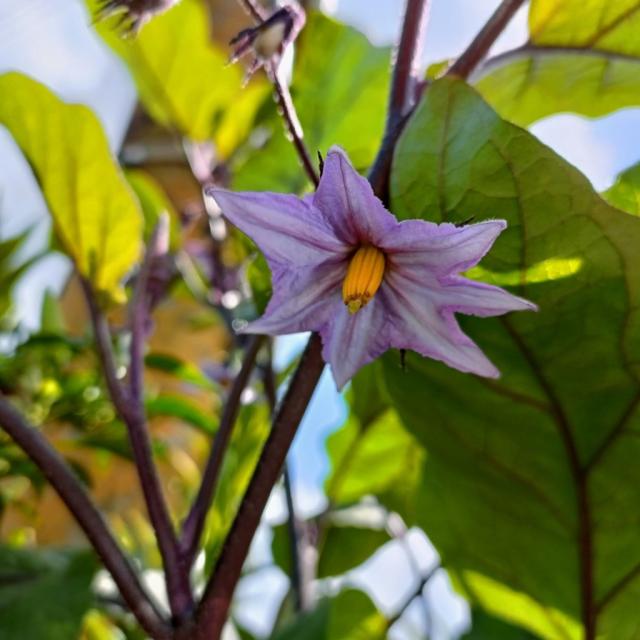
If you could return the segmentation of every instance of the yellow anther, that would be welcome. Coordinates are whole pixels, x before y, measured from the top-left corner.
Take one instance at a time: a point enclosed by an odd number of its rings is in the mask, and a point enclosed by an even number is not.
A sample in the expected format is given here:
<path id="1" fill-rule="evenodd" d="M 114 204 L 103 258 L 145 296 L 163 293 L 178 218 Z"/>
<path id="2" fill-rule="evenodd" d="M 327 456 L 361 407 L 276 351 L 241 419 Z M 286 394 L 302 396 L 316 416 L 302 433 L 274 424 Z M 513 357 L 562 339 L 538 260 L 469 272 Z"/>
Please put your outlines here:
<path id="1" fill-rule="evenodd" d="M 351 314 L 355 313 L 365 306 L 373 297 L 381 285 L 385 268 L 385 256 L 380 250 L 372 246 L 368 245 L 359 248 L 353 256 L 349 264 L 343 286 L 342 292 L 344 302 Z"/>

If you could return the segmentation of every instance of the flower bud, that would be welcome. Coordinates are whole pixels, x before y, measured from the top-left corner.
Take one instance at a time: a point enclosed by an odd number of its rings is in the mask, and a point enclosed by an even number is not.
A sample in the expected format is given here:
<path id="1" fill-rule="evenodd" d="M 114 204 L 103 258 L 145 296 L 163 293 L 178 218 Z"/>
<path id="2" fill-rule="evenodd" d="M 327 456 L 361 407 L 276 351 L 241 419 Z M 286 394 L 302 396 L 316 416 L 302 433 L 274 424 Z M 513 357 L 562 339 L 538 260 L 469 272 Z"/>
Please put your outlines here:
<path id="1" fill-rule="evenodd" d="M 289 4 L 281 8 L 260 24 L 255 27 L 242 30 L 238 35 L 233 38 L 230 43 L 234 48 L 230 61 L 235 62 L 249 52 L 253 55 L 253 59 L 249 67 L 248 76 L 269 61 L 273 61 L 277 64 L 287 46 L 293 42 L 304 25 L 306 17 L 302 8 L 293 4 Z"/>

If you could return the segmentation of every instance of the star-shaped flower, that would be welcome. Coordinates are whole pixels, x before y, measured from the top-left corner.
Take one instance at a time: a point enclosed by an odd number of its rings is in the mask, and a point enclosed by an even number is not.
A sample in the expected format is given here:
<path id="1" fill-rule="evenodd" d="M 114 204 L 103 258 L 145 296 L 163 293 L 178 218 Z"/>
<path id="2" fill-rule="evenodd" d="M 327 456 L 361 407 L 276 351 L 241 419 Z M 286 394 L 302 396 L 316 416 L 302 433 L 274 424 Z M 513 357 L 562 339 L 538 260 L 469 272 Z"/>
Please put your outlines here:
<path id="1" fill-rule="evenodd" d="M 397 221 L 374 194 L 368 181 L 357 173 L 342 150 L 334 147 L 328 154 L 317 192 L 307 197 L 273 193 L 233 192 L 215 188 L 209 190 L 227 219 L 253 239 L 264 254 L 272 273 L 273 295 L 263 316 L 248 324 L 242 332 L 278 335 L 309 331 L 318 332 L 322 339 L 324 360 L 329 363 L 339 389 L 363 366 L 391 348 L 410 349 L 462 371 L 493 378 L 500 374 L 476 344 L 458 327 L 455 312 L 487 317 L 517 310 L 535 310 L 537 306 L 496 286 L 473 281 L 459 275 L 479 262 L 506 226 L 504 221 L 492 220 L 459 227 L 449 223 L 437 224 L 421 220 Z"/>

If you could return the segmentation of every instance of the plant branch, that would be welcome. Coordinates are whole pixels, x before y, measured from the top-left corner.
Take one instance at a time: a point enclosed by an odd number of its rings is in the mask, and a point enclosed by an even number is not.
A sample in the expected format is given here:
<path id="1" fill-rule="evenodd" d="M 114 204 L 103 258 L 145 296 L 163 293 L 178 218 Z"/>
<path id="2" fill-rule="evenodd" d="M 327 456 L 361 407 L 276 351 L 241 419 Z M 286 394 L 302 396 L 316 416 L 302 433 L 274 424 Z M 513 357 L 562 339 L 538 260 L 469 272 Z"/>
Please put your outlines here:
<path id="1" fill-rule="evenodd" d="M 290 576 L 291 588 L 294 599 L 294 608 L 296 612 L 301 612 L 307 609 L 307 596 L 306 584 L 301 555 L 301 536 L 300 525 L 297 519 L 288 464 L 285 460 L 282 476 L 287 510 L 287 527 L 289 540 L 291 564 Z M 272 355 L 270 349 L 268 361 L 263 368 L 263 383 L 272 419 L 275 413 L 276 403 L 276 389 L 275 378 L 272 363 Z"/>
<path id="2" fill-rule="evenodd" d="M 29 424 L 5 398 L 0 398 L 0 422 L 3 428 L 40 470 L 58 494 L 82 529 L 116 583 L 120 593 L 132 613 L 146 632 L 156 640 L 169 640 L 171 636 L 171 629 L 163 620 L 156 606 L 140 583 L 137 575 L 110 532 L 100 513 L 62 456 L 52 447 L 38 430 Z"/>
<path id="3" fill-rule="evenodd" d="M 241 397 L 247 385 L 259 351 L 264 342 L 264 336 L 255 335 L 251 337 L 245 353 L 240 371 L 235 379 L 225 404 L 219 427 L 216 433 L 209 457 L 204 470 L 200 487 L 189 513 L 183 524 L 180 545 L 181 556 L 185 566 L 190 568 L 195 557 L 206 520 L 207 514 L 214 496 L 223 460 L 239 410 Z"/>
<path id="4" fill-rule="evenodd" d="M 457 76 L 466 79 L 486 56 L 489 50 L 511 20 L 514 15 L 523 4 L 525 0 L 503 0 L 493 14 L 468 47 L 446 73 L 447 76 Z"/>
<path id="5" fill-rule="evenodd" d="M 251 543 L 272 489 L 280 475 L 286 456 L 324 367 L 321 351 L 321 340 L 317 334 L 312 334 L 285 396 L 276 414 L 273 425 L 235 519 L 227 536 L 214 571 L 207 585 L 197 613 L 197 631 L 192 640 L 213 640 L 219 637 L 227 617 L 232 597 Z"/>
<path id="6" fill-rule="evenodd" d="M 111 336 L 107 322 L 96 300 L 90 283 L 85 279 L 81 279 L 93 327 L 97 350 L 115 409 L 127 427 L 135 463 L 149 516 L 156 535 L 159 550 L 163 560 L 168 596 L 172 613 L 177 622 L 185 618 L 193 608 L 193 601 L 187 573 L 181 565 L 177 539 L 168 511 L 155 465 L 141 396 L 135 398 L 123 386 L 117 376 L 111 343 Z M 143 344 L 132 344 L 131 355 L 137 358 L 142 356 Z M 144 332 L 132 336 L 132 343 L 144 341 Z M 133 366 L 140 370 L 132 372 L 134 376 L 141 376 L 143 365 L 141 361 Z M 139 326 L 140 320 L 136 319 L 132 325 Z M 141 300 L 145 297 L 138 293 L 137 299 Z M 139 304 L 135 311 L 142 311 Z M 145 262 L 150 254 L 148 250 Z"/>
<path id="7" fill-rule="evenodd" d="M 427 22 L 429 5 L 427 0 L 407 0 L 400 39 L 397 50 L 390 92 L 386 126 L 381 146 L 370 172 L 369 179 L 375 191 L 386 204 L 389 200 L 388 185 L 393 153 L 397 141 L 403 128 L 419 97 L 420 80 L 418 73 L 422 50 L 423 36 Z"/>
<path id="8" fill-rule="evenodd" d="M 268 76 L 274 87 L 277 102 L 292 142 L 307 176 L 317 189 L 319 182 L 319 178 L 308 150 L 303 142 L 304 134 L 290 92 L 288 85 L 280 76 L 278 62 L 270 61 L 266 66 Z M 266 17 L 263 11 L 254 0 L 238 0 L 258 25 L 264 22 Z"/>
<path id="9" fill-rule="evenodd" d="M 387 620 L 387 630 L 402 617 L 411 604 L 416 598 L 421 596 L 425 587 L 432 578 L 442 566 L 438 563 L 432 568 L 420 579 L 418 584 L 412 593 L 407 598 L 396 613 Z"/>

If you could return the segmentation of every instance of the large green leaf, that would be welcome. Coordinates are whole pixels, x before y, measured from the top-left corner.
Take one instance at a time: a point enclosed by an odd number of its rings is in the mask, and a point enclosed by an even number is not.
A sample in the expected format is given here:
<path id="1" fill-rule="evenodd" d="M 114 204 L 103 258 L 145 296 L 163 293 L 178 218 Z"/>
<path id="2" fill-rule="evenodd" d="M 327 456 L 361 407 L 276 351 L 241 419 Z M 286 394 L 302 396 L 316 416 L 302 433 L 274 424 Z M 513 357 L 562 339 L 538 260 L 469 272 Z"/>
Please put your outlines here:
<path id="1" fill-rule="evenodd" d="M 503 372 L 498 382 L 459 373 L 436 362 L 409 355 L 406 373 L 399 372 L 392 357 L 385 359 L 388 391 L 403 422 L 428 450 L 418 519 L 442 555 L 446 567 L 473 601 L 550 639 L 579 638 L 583 621 L 595 618 L 601 636 L 625 640 L 637 637 L 637 603 L 640 587 L 640 525 L 634 515 L 640 508 L 639 426 L 640 388 L 640 219 L 613 208 L 595 194 L 586 178 L 527 132 L 500 119 L 473 90 L 460 81 L 445 79 L 432 84 L 399 141 L 392 169 L 392 206 L 398 216 L 443 220 L 505 218 L 510 225 L 473 275 L 501 284 L 512 284 L 518 293 L 538 303 L 541 311 L 491 319 L 463 318 L 463 325 Z"/>
<path id="2" fill-rule="evenodd" d="M 591 0 L 586 3 L 582 0 L 532 0 L 529 19 L 530 41 L 526 46 L 493 59 L 480 72 L 477 87 L 488 101 L 507 119 L 523 125 L 557 112 L 573 112 L 592 117 L 601 116 L 624 107 L 640 104 L 640 3 L 636 0 Z"/>
<path id="3" fill-rule="evenodd" d="M 355 167 L 366 168 L 372 161 L 378 146 L 384 123 L 389 67 L 389 49 L 373 47 L 362 34 L 319 13 L 311 13 L 299 40 L 293 77 L 292 94 L 304 132 L 306 145 L 315 159 L 317 149 L 325 153 L 331 145 L 338 144 L 346 148 Z M 305 187 L 307 183 L 292 145 L 285 137 L 282 120 L 273 106 L 270 117 L 263 125 L 271 137 L 260 153 L 250 155 L 246 163 L 240 167 L 235 180 L 235 188 L 286 191 L 297 191 Z"/>
<path id="4" fill-rule="evenodd" d="M 227 65 L 228 54 L 218 49 L 211 39 L 206 9 L 202 0 L 183 0 L 168 11 L 149 22 L 136 37 L 123 37 L 117 26 L 118 16 L 97 23 L 97 29 L 102 37 L 127 65 L 136 83 L 141 101 L 150 115 L 160 124 L 198 141 L 212 138 L 226 109 L 234 103 L 235 122 L 226 122 L 221 142 L 225 153 L 232 149 L 247 128 L 240 125 L 251 121 L 257 107 L 264 97 L 264 91 L 253 89 L 241 92 L 243 70 L 237 65 Z M 88 0 L 89 7 L 96 13 L 96 0 Z"/>
<path id="5" fill-rule="evenodd" d="M 472 619 L 472 629 L 462 637 L 462 640 L 536 640 L 537 637 L 522 628 L 515 627 L 505 622 L 492 617 L 482 611 L 473 612 Z"/>
<path id="6" fill-rule="evenodd" d="M 323 599 L 313 611 L 303 614 L 287 627 L 273 636 L 272 640 L 298 640 L 302 638 L 306 640 L 381 640 L 386 637 L 387 624 L 384 618 L 376 609 L 372 602 L 364 593 L 349 588 L 332 598 Z"/>
<path id="7" fill-rule="evenodd" d="M 68 640 L 78 637 L 83 617 L 92 604 L 91 582 L 97 567 L 94 555 L 86 552 L 70 552 L 21 550 L 0 546 L 0 637 L 4 640 L 22 639 L 29 640 Z"/>
<path id="8" fill-rule="evenodd" d="M 72 257 L 80 273 L 90 278 L 96 288 L 114 295 L 121 295 L 120 282 L 137 260 L 140 253 L 143 221 L 139 206 L 110 152 L 106 138 L 96 116 L 86 106 L 65 104 L 43 85 L 21 74 L 12 72 L 0 76 L 0 123 L 9 130 L 30 164 L 52 215 L 57 234 L 67 253 Z"/>
<path id="9" fill-rule="evenodd" d="M 620 174 L 612 187 L 602 194 L 605 199 L 613 205 L 623 210 L 636 215 L 640 215 L 640 164 L 637 164 Z"/>

